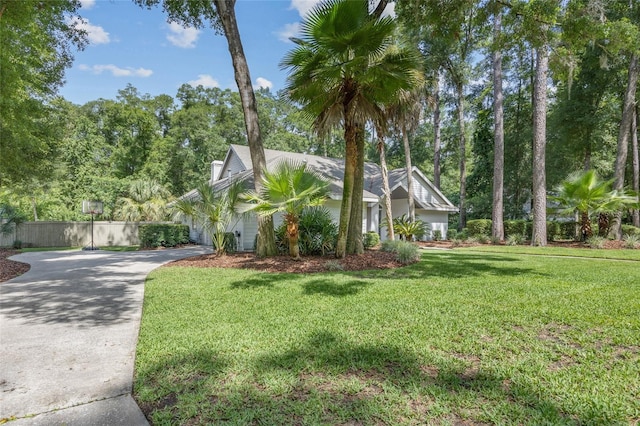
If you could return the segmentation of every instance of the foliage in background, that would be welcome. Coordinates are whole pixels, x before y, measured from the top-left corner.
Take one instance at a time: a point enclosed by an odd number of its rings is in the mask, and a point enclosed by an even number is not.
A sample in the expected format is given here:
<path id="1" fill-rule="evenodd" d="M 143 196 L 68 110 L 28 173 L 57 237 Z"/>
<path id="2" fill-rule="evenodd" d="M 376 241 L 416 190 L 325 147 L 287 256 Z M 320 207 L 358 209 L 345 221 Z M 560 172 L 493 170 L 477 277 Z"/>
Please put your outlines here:
<path id="1" fill-rule="evenodd" d="M 115 220 L 134 221 L 158 221 L 167 220 L 169 213 L 167 206 L 169 192 L 157 182 L 148 180 L 136 180 L 131 183 L 128 192 L 127 196 L 119 198 L 114 216 Z"/>

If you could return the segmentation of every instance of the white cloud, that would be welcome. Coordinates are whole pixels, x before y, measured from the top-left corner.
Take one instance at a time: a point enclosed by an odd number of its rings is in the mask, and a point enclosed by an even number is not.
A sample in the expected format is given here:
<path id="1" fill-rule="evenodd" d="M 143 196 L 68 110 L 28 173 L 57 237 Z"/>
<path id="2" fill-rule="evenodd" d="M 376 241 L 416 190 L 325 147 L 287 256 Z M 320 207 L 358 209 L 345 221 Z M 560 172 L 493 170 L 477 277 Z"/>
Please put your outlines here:
<path id="1" fill-rule="evenodd" d="M 96 1 L 97 0 L 79 0 L 81 5 L 81 8 L 86 9 L 90 9 L 95 5 Z"/>
<path id="2" fill-rule="evenodd" d="M 70 25 L 87 32 L 88 41 L 92 44 L 107 44 L 111 41 L 110 38 L 109 33 L 104 30 L 101 26 L 92 25 L 88 20 L 80 17 L 73 17 L 69 19 L 69 25 Z"/>
<path id="3" fill-rule="evenodd" d="M 255 89 L 266 88 L 266 89 L 270 89 L 273 87 L 273 83 L 270 81 L 262 77 L 258 77 L 256 80 L 256 84 L 254 86 Z"/>
<path id="4" fill-rule="evenodd" d="M 299 37 L 300 23 L 296 22 L 297 23 L 286 24 L 280 31 L 276 33 L 278 35 L 278 39 L 284 42 L 290 42 L 290 37 Z"/>
<path id="5" fill-rule="evenodd" d="M 190 27 L 183 27 L 177 23 L 173 22 L 169 24 L 169 29 L 171 33 L 167 35 L 167 39 L 175 46 L 183 48 L 194 48 L 200 33 L 200 30 Z"/>
<path id="6" fill-rule="evenodd" d="M 303 19 L 307 14 L 316 4 L 320 2 L 320 0 L 291 0 L 291 4 L 290 9 L 296 9 L 300 15 Z"/>
<path id="7" fill-rule="evenodd" d="M 210 88 L 219 87 L 219 85 L 218 81 L 213 78 L 212 76 L 205 74 L 200 74 L 196 80 L 194 80 L 188 81 L 188 84 L 194 87 L 196 87 L 200 85 L 206 88 Z"/>
<path id="8" fill-rule="evenodd" d="M 90 71 L 95 74 L 101 74 L 104 72 L 110 72 L 113 76 L 118 77 L 124 77 L 129 76 L 138 77 L 142 77 L 146 78 L 152 75 L 154 71 L 147 69 L 143 68 L 139 68 L 135 69 L 131 67 L 121 68 L 117 66 L 112 64 L 100 65 L 96 65 L 90 66 L 83 64 L 79 65 L 79 69 L 85 71 Z"/>

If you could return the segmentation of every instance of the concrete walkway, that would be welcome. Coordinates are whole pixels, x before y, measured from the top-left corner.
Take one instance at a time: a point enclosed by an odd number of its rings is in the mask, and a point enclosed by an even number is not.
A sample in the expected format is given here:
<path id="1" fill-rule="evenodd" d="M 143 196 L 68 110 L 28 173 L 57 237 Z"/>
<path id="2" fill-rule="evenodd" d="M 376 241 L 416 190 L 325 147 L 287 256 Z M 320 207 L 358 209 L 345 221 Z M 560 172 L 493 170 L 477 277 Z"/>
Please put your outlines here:
<path id="1" fill-rule="evenodd" d="M 131 396 L 135 353 L 142 310 L 145 278 L 150 271 L 169 261 L 209 252 L 203 247 L 134 252 L 84 251 L 26 252 L 10 259 L 31 264 L 30 272 L 0 285 L 0 421 L 10 418 L 10 426 L 38 425 L 147 425 L 147 421 Z"/>

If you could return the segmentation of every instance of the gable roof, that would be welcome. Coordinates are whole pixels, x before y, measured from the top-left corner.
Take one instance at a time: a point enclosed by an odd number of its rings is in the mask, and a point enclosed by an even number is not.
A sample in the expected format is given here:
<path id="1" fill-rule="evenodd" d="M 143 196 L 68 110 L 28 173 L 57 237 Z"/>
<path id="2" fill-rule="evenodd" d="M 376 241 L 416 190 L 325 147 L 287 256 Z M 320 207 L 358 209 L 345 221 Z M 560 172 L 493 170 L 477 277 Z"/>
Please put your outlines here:
<path id="1" fill-rule="evenodd" d="M 342 199 L 344 170 L 344 159 L 339 159 L 306 154 L 265 149 L 265 158 L 268 169 L 284 159 L 296 162 L 306 163 L 308 167 L 323 176 L 330 184 L 330 198 L 337 200 Z M 222 170 L 230 170 L 239 166 L 241 170 L 235 174 L 218 180 L 213 183 L 216 188 L 225 189 L 231 182 L 239 179 L 245 181 L 249 187 L 253 185 L 252 161 L 249 147 L 244 145 L 231 144 L 222 166 Z M 435 210 L 453 212 L 459 211 L 429 180 L 417 167 L 412 168 L 412 177 L 433 196 L 430 201 L 416 193 L 414 197 L 419 207 L 428 210 Z M 363 202 L 379 202 L 384 196 L 381 169 L 376 163 L 365 162 L 364 171 L 364 181 Z M 402 168 L 389 171 L 389 185 L 392 193 L 399 188 L 406 189 L 406 170 Z"/>

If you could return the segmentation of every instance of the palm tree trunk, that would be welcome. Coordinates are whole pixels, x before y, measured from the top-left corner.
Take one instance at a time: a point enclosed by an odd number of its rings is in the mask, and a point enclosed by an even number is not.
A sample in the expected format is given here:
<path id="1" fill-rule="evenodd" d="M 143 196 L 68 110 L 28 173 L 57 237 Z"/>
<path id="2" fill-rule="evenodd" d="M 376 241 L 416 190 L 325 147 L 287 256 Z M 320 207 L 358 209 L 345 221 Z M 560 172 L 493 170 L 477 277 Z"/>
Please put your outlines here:
<path id="1" fill-rule="evenodd" d="M 379 153 L 382 176 L 384 196 L 385 213 L 388 226 L 387 227 L 387 238 L 394 241 L 395 237 L 393 227 L 392 225 L 393 221 L 391 201 L 391 196 L 388 178 L 388 169 L 386 161 L 386 152 L 383 134 L 378 128 L 377 135 L 378 139 L 377 148 Z"/>
<path id="2" fill-rule="evenodd" d="M 503 105 L 502 76 L 502 57 L 500 49 L 496 47 L 493 53 L 493 72 L 494 94 L 494 165 L 493 188 L 492 227 L 492 237 L 499 241 L 504 240 L 504 203 L 503 199 L 504 187 L 504 129 L 503 120 L 504 116 Z M 498 9 L 495 14 L 494 27 L 494 42 L 500 38 L 501 30 L 501 13 Z"/>
<path id="3" fill-rule="evenodd" d="M 433 115 L 434 137 L 434 185 L 440 190 L 440 181 L 441 169 L 440 165 L 441 159 L 441 151 L 440 108 L 440 89 L 439 82 L 440 74 L 438 74 L 434 89 L 434 111 Z"/>
<path id="4" fill-rule="evenodd" d="M 266 162 L 259 123 L 256 100 L 251 81 L 250 73 L 239 34 L 234 8 L 235 0 L 214 0 L 215 5 L 226 37 L 233 64 L 235 78 L 240 94 L 243 109 L 248 142 L 250 151 L 256 192 L 260 192 L 262 184 L 263 172 L 266 168 Z M 260 257 L 276 255 L 277 251 L 273 225 L 273 220 L 271 216 L 258 217 L 258 235 L 256 251 L 256 255 Z"/>
<path id="5" fill-rule="evenodd" d="M 581 240 L 584 241 L 592 236 L 592 232 L 591 221 L 589 215 L 587 211 L 583 211 L 582 213 L 581 211 L 581 224 L 580 228 L 581 234 Z"/>
<path id="6" fill-rule="evenodd" d="M 289 244 L 289 252 L 291 257 L 297 260 L 301 259 L 300 258 L 300 254 L 298 242 L 299 238 L 299 228 L 298 219 L 295 215 L 291 215 L 287 214 L 286 217 L 287 229 L 287 233 Z"/>
<path id="7" fill-rule="evenodd" d="M 337 241 L 336 246 L 336 258 L 345 258 L 347 251 L 347 240 L 352 207 L 352 197 L 354 190 L 354 184 L 357 160 L 356 126 L 352 117 L 348 110 L 347 106 L 345 106 L 345 163 L 342 200 L 340 212 Z"/>
<path id="8" fill-rule="evenodd" d="M 637 54 L 633 54 L 630 61 L 627 86 L 625 93 L 622 115 L 617 142 L 617 154 L 615 162 L 614 181 L 613 189 L 620 191 L 624 188 L 625 169 L 627 158 L 630 132 L 635 110 L 635 93 L 637 88 L 638 76 L 640 71 L 639 58 Z M 622 238 L 621 219 L 622 214 L 619 212 L 614 215 L 614 220 L 611 227 L 613 235 L 618 240 Z"/>
<path id="9" fill-rule="evenodd" d="M 640 110 L 636 104 L 636 110 L 633 116 L 631 135 L 632 141 L 632 167 L 633 191 L 636 192 L 638 198 L 640 198 L 640 166 L 638 140 L 638 115 L 640 114 Z M 640 209 L 634 209 L 632 215 L 632 222 L 633 226 L 640 227 Z"/>
<path id="10" fill-rule="evenodd" d="M 547 96 L 548 47 L 545 45 L 536 49 L 536 63 L 534 87 L 533 110 L 533 218 L 532 240 L 531 243 L 534 246 L 545 246 L 547 241 L 546 230 L 546 175 L 545 162 L 546 140 L 546 118 Z"/>
<path id="11" fill-rule="evenodd" d="M 413 186 L 411 154 L 408 133 L 404 120 L 402 120 L 402 132 L 403 142 L 405 153 L 405 164 L 407 176 L 407 192 L 409 215 L 411 222 L 415 222 L 415 207 Z"/>
<path id="12" fill-rule="evenodd" d="M 364 253 L 363 236 L 363 206 L 364 174 L 364 159 L 365 155 L 364 151 L 365 141 L 364 126 L 362 122 L 357 124 L 356 140 L 357 156 L 356 158 L 350 216 L 347 241 L 347 253 L 352 254 L 360 254 Z"/>

